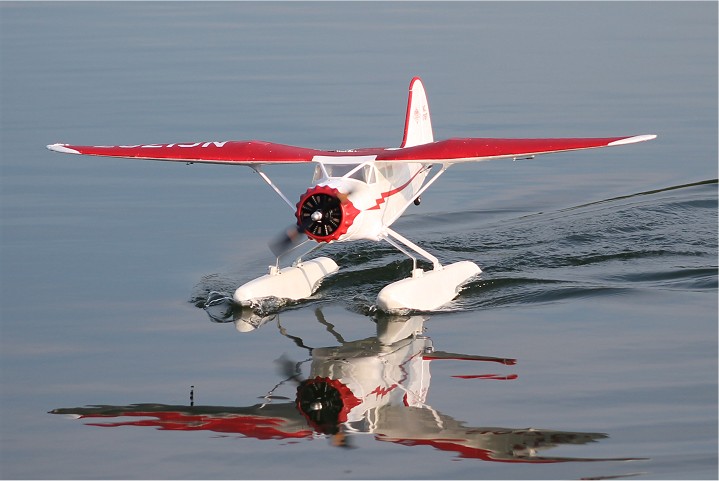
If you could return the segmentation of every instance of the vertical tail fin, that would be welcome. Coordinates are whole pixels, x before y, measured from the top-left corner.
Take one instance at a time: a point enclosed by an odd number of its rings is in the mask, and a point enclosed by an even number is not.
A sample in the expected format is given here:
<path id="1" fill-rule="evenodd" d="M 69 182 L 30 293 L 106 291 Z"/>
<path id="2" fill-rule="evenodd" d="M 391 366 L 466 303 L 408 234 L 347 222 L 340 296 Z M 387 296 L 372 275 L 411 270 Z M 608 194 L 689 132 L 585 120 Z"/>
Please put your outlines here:
<path id="1" fill-rule="evenodd" d="M 428 103 L 423 83 L 419 77 L 414 77 L 410 83 L 405 125 L 404 136 L 401 147 L 409 147 L 433 142 L 433 134 Z"/>

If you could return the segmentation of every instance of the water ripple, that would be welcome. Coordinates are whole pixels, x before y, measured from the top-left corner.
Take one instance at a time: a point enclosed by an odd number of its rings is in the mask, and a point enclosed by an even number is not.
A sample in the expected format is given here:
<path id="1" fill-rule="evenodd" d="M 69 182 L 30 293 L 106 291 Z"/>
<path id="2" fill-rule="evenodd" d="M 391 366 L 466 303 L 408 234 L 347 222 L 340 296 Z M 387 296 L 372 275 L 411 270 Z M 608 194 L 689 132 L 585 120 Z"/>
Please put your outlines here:
<path id="1" fill-rule="evenodd" d="M 560 301 L 577 297 L 622 295 L 637 289 L 717 290 L 717 180 L 709 180 L 687 185 L 676 186 L 598 201 L 555 211 L 524 215 L 487 224 L 481 212 L 442 214 L 443 232 L 427 232 L 416 240 L 445 263 L 471 259 L 483 268 L 482 276 L 464 287 L 459 298 L 443 310 L 463 310 Z M 335 259 L 341 267 L 339 273 L 325 280 L 320 292 L 307 302 L 329 301 L 343 303 L 352 311 L 371 313 L 376 295 L 383 286 L 407 276 L 411 269 L 411 261 L 386 244 L 367 242 L 329 245 L 322 253 Z M 195 289 L 191 301 L 202 307 L 211 291 L 230 292 L 239 284 L 237 276 L 213 274 L 204 277 Z"/>

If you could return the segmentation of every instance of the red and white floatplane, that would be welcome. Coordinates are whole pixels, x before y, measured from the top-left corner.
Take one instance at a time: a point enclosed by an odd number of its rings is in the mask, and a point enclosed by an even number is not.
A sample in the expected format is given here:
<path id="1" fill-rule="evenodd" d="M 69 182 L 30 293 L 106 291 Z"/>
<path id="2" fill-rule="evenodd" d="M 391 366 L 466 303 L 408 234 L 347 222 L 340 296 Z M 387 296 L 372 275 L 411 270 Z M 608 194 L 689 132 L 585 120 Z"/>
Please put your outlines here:
<path id="1" fill-rule="evenodd" d="M 527 159 L 541 154 L 624 145 L 655 139 L 656 135 L 642 135 L 601 138 L 552 138 L 538 139 L 452 138 L 435 142 L 425 90 L 421 79 L 416 77 L 410 82 L 403 141 L 398 148 L 365 148 L 331 151 L 293 146 L 257 140 L 102 146 L 82 146 L 57 143 L 47 146 L 50 150 L 61 153 L 195 163 L 207 163 L 249 166 L 288 204 L 297 223 L 288 233 L 285 240 L 272 246 L 277 260 L 268 273 L 237 288 L 233 296 L 236 303 L 249 305 L 269 297 L 298 300 L 310 297 L 325 277 L 338 271 L 338 265 L 328 257 L 302 260 L 327 243 L 361 240 L 385 241 L 413 259 L 413 267 L 410 277 L 389 284 L 378 293 L 377 306 L 384 311 L 399 312 L 410 310 L 428 311 L 435 310 L 455 298 L 461 286 L 482 271 L 473 261 L 462 261 L 443 266 L 433 255 L 392 229 L 392 225 L 451 165 L 499 159 Z M 310 186 L 294 204 L 271 180 L 263 170 L 266 165 L 313 164 L 314 174 Z M 429 261 L 433 268 L 426 271 L 418 267 L 415 254 Z M 293 259 L 292 264 L 281 269 L 281 259 Z"/>

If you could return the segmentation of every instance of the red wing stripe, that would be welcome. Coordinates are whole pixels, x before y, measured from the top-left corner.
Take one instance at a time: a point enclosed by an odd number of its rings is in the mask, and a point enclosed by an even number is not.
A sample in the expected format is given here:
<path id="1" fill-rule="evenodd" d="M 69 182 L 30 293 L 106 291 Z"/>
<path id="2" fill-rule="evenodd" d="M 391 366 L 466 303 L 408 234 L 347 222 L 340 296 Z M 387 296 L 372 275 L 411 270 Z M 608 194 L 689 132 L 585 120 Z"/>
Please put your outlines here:
<path id="1" fill-rule="evenodd" d="M 378 155 L 377 161 L 448 161 L 473 161 L 489 159 L 536 155 L 557 152 L 621 145 L 650 140 L 656 137 L 655 135 L 642 135 L 630 137 L 589 138 L 548 138 L 540 139 L 458 138 L 454 138 L 406 148 L 393 150 L 387 150 Z"/>
<path id="2" fill-rule="evenodd" d="M 311 162 L 312 158 L 323 152 L 318 150 L 255 140 L 249 141 L 216 141 L 162 144 L 150 144 L 103 146 L 81 146 L 62 144 L 54 144 L 47 147 L 51 150 L 66 153 L 100 156 L 175 161 L 248 164 L 271 163 L 292 163 Z"/>

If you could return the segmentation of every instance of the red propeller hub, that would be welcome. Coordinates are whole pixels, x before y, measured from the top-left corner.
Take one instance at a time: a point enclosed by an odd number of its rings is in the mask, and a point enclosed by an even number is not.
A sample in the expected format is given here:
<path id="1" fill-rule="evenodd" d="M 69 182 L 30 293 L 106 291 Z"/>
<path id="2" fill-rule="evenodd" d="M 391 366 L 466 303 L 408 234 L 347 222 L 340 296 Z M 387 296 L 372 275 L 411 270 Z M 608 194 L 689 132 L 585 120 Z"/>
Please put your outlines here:
<path id="1" fill-rule="evenodd" d="M 346 233 L 360 211 L 350 201 L 347 194 L 343 194 L 335 188 L 324 185 L 317 185 L 308 189 L 301 197 L 297 205 L 296 215 L 299 228 L 309 237 L 318 242 L 328 242 L 336 240 Z"/>

